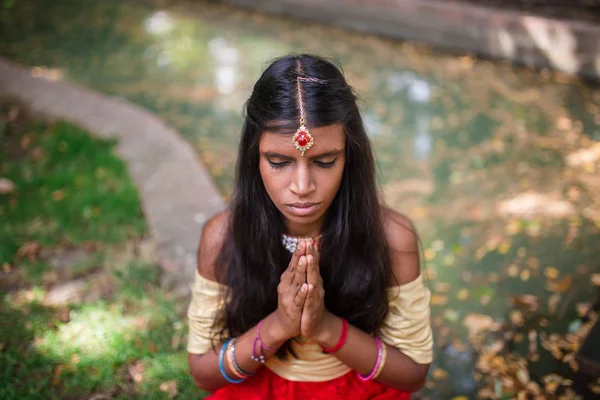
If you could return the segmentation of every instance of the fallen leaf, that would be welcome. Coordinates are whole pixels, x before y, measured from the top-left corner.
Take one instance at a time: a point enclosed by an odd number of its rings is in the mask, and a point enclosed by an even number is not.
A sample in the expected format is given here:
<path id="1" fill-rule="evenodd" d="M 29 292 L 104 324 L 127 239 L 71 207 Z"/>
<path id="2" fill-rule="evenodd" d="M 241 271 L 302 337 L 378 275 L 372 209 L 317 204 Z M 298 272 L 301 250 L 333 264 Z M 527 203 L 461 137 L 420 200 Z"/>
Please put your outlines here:
<path id="1" fill-rule="evenodd" d="M 432 294 L 430 302 L 431 302 L 431 305 L 445 305 L 448 301 L 448 300 L 447 296 L 443 295 Z"/>
<path id="2" fill-rule="evenodd" d="M 520 294 L 516 295 L 511 295 L 511 301 L 514 306 L 524 311 L 528 311 L 528 312 L 537 310 L 539 306 L 538 297 L 534 295 L 526 294 Z"/>
<path id="3" fill-rule="evenodd" d="M 142 361 L 137 361 L 137 362 L 129 366 L 128 369 L 131 376 L 135 383 L 139 383 L 143 381 L 144 365 Z M 162 391 L 162 386 L 161 389 Z"/>
<path id="4" fill-rule="evenodd" d="M 548 302 L 548 309 L 550 313 L 551 314 L 555 314 L 558 308 L 561 298 L 560 294 L 554 294 L 549 297 Z"/>
<path id="5" fill-rule="evenodd" d="M 170 398 L 172 399 L 173 398 L 177 395 L 178 391 L 177 386 L 177 381 L 175 380 L 170 380 L 172 381 L 168 381 L 161 383 L 159 387 L 161 391 L 168 393 Z"/>
<path id="6" fill-rule="evenodd" d="M 6 178 L 0 178 L 0 195 L 3 195 L 12 193 L 15 189 L 15 184 L 10 180 Z"/>
<path id="7" fill-rule="evenodd" d="M 443 293 L 447 292 L 450 288 L 450 284 L 446 282 L 436 282 L 435 285 L 435 291 L 438 292 L 443 292 Z"/>
<path id="8" fill-rule="evenodd" d="M 473 313 L 469 313 L 463 320 L 463 325 L 468 329 L 470 338 L 471 337 L 476 335 L 480 332 L 488 330 L 493 330 L 496 328 L 496 324 L 494 320 L 491 316 L 481 314 Z"/>
<path id="9" fill-rule="evenodd" d="M 55 201 L 60 201 L 64 199 L 65 195 L 64 191 L 62 190 L 55 190 L 52 194 L 52 199 Z"/>
<path id="10" fill-rule="evenodd" d="M 444 370 L 440 368 L 435 368 L 432 373 L 432 377 L 436 380 L 445 380 L 448 378 L 449 374 Z"/>
<path id="11" fill-rule="evenodd" d="M 464 288 L 460 290 L 457 295 L 457 298 L 462 301 L 466 300 L 469 296 L 469 290 L 465 288 Z"/>
<path id="12" fill-rule="evenodd" d="M 52 384 L 56 386 L 57 385 L 60 383 L 62 372 L 64 369 L 64 365 L 60 364 L 54 369 L 52 380 Z"/>
<path id="13" fill-rule="evenodd" d="M 549 282 L 548 285 L 549 290 L 558 293 L 563 293 L 567 292 L 570 288 L 572 283 L 572 275 L 568 275 L 556 282 Z"/>
<path id="14" fill-rule="evenodd" d="M 553 280 L 558 278 L 559 274 L 559 271 L 554 267 L 546 267 L 544 271 L 544 276 L 545 274 L 546 278 Z"/>
<path id="15" fill-rule="evenodd" d="M 519 275 L 519 269 L 517 265 L 513 264 L 512 264 L 507 268 L 507 272 L 508 276 L 513 277 L 515 277 Z"/>
<path id="16" fill-rule="evenodd" d="M 27 257 L 31 261 L 35 260 L 41 249 L 40 243 L 36 241 L 31 241 L 33 242 L 28 242 L 21 246 L 17 252 L 16 255 L 17 258 L 22 258 Z"/>

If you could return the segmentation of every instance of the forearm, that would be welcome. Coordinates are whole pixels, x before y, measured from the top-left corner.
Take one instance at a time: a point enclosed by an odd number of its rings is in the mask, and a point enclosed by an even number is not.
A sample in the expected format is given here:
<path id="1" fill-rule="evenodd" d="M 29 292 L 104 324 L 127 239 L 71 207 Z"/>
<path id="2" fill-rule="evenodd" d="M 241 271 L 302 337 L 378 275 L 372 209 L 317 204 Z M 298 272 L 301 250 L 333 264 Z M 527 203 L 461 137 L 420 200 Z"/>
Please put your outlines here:
<path id="1" fill-rule="evenodd" d="M 409 357 L 391 346 L 387 346 L 387 360 L 377 380 L 385 384 L 403 391 L 412 392 L 421 389 L 425 381 L 429 367 L 430 366 L 416 363 Z M 333 354 L 346 365 L 364 376 L 369 376 L 377 361 L 378 351 L 376 342 L 372 336 L 353 326 L 349 325 L 345 344 L 338 351 Z M 342 331 L 342 322 L 339 317 L 329 314 L 327 319 L 331 320 L 327 324 L 328 328 L 317 340 L 322 347 L 333 348 L 339 339 Z"/>
<path id="2" fill-rule="evenodd" d="M 195 384 L 200 388 L 207 391 L 214 391 L 230 383 L 223 376 L 220 370 L 219 363 L 219 355 L 222 344 L 202 355 L 190 354 L 188 358 L 191 373 L 193 377 Z M 243 371 L 252 374 L 262 367 L 262 364 L 251 359 L 253 352 L 254 341 L 257 334 L 257 327 L 256 325 L 242 335 L 236 338 L 235 347 L 235 358 L 238 365 Z M 288 339 L 282 336 L 275 323 L 276 318 L 273 312 L 264 319 L 260 332 L 262 340 L 267 347 L 278 349 Z M 223 363 L 226 374 L 232 379 L 238 379 L 228 362 L 225 359 Z M 265 360 L 271 357 L 275 354 L 276 350 L 268 351 L 263 349 Z M 258 344 L 255 349 L 258 351 Z"/>

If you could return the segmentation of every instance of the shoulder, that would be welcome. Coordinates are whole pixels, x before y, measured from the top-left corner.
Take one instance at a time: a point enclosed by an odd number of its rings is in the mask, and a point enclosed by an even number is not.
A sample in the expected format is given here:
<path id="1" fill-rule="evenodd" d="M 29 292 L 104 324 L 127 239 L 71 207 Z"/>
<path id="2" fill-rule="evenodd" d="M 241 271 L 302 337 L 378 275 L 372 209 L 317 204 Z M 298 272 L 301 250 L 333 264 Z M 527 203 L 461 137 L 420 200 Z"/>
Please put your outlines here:
<path id="1" fill-rule="evenodd" d="M 395 279 L 394 285 L 401 285 L 415 280 L 420 274 L 419 245 L 419 238 L 415 226 L 408 217 L 388 208 L 383 207 L 382 212 L 384 231 L 390 254 L 393 275 Z"/>
<path id="2" fill-rule="evenodd" d="M 226 210 L 214 216 L 205 223 L 201 237 L 198 250 L 198 270 L 199 274 L 210 280 L 217 281 L 217 276 L 216 272 L 217 260 L 222 247 L 227 235 L 230 217 L 230 211 Z"/>

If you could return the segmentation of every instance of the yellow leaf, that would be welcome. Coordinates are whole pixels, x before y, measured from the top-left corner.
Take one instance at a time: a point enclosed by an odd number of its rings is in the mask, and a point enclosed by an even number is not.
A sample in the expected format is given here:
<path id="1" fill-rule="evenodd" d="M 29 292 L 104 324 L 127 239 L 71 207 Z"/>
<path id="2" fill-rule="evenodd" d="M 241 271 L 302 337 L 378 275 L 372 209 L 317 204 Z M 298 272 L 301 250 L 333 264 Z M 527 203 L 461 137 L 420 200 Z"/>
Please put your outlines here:
<path id="1" fill-rule="evenodd" d="M 466 300 L 469 296 L 469 290 L 465 288 L 464 288 L 460 290 L 457 295 L 457 298 L 462 301 Z"/>
<path id="2" fill-rule="evenodd" d="M 552 280 L 557 278 L 559 274 L 559 271 L 554 267 L 546 267 L 544 271 L 545 276 L 549 279 L 553 279 Z"/>
<path id="3" fill-rule="evenodd" d="M 591 279 L 592 284 L 596 286 L 600 286 L 600 273 L 595 273 L 597 274 L 592 274 Z"/>
<path id="4" fill-rule="evenodd" d="M 529 270 L 525 269 L 526 270 L 521 271 L 520 275 L 520 279 L 523 281 L 528 281 L 530 278 L 531 274 Z"/>
<path id="5" fill-rule="evenodd" d="M 168 393 L 170 398 L 172 399 L 173 398 L 177 395 L 178 391 L 177 386 L 177 381 L 175 380 L 170 380 L 172 381 L 168 381 L 161 383 L 159 387 L 161 391 L 166 392 Z"/>
<path id="6" fill-rule="evenodd" d="M 500 245 L 498 249 L 498 253 L 501 254 L 507 254 L 510 248 L 510 243 L 507 239 L 500 244 Z"/>
<path id="7" fill-rule="evenodd" d="M 424 257 L 426 261 L 432 261 L 435 257 L 435 250 L 431 249 L 433 248 L 429 248 L 424 251 Z"/>
<path id="8" fill-rule="evenodd" d="M 436 282 L 435 287 L 435 291 L 444 293 L 448 291 L 450 288 L 450 284 L 446 282 Z"/>
<path id="9" fill-rule="evenodd" d="M 432 373 L 432 377 L 436 380 L 443 380 L 447 379 L 449 375 L 448 374 L 445 370 L 439 368 L 435 368 Z"/>
<path id="10" fill-rule="evenodd" d="M 519 275 L 519 269 L 517 265 L 513 264 L 512 264 L 507 268 L 507 272 L 508 276 L 513 277 L 515 277 Z"/>
<path id="11" fill-rule="evenodd" d="M 434 294 L 432 295 L 431 296 L 431 305 L 445 305 L 448 301 L 448 300 L 447 296 Z"/>

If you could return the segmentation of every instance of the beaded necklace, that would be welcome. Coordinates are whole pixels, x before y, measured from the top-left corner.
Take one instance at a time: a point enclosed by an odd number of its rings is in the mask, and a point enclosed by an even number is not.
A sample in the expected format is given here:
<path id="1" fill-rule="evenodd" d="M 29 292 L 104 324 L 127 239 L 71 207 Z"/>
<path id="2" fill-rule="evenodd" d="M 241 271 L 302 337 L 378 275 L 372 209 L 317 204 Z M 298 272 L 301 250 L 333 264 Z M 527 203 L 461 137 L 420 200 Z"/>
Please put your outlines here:
<path id="1" fill-rule="evenodd" d="M 318 236 L 313 238 L 307 237 L 299 237 L 289 236 L 285 234 L 282 234 L 282 244 L 290 253 L 294 252 L 298 243 L 302 239 L 310 239 L 312 242 L 312 247 L 316 247 L 317 251 L 320 251 L 322 243 L 323 235 Z"/>

